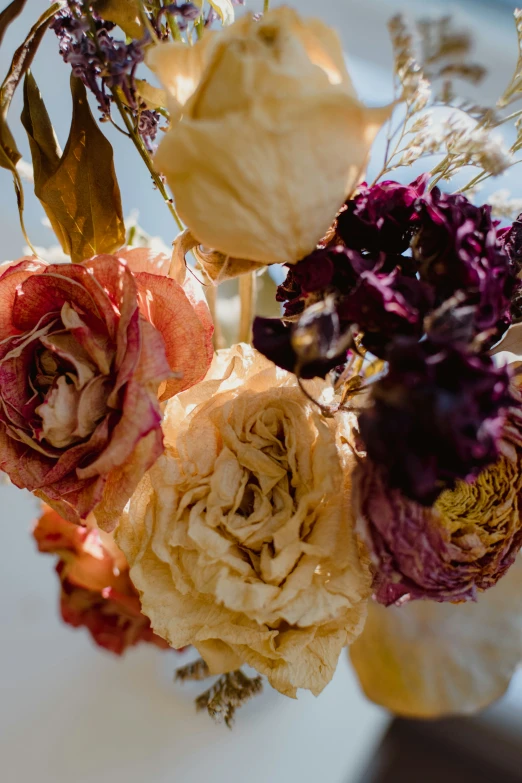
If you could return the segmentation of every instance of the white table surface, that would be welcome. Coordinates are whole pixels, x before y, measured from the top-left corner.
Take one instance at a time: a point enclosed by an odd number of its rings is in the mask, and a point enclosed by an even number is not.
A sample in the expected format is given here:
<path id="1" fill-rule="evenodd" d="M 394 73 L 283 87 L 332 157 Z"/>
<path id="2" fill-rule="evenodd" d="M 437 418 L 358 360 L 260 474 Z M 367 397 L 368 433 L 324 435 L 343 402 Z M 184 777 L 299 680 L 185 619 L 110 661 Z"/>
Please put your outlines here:
<path id="1" fill-rule="evenodd" d="M 363 698 L 344 654 L 334 679 L 319 698 L 303 693 L 296 702 L 281 696 L 266 686 L 263 693 L 239 711 L 233 731 L 213 723 L 205 713 L 195 713 L 192 698 L 205 688 L 200 683 L 181 686 L 172 682 L 173 668 L 189 659 L 187 654 L 166 653 L 144 646 L 129 651 L 121 660 L 95 647 L 85 631 L 64 626 L 58 615 L 58 581 L 54 571 L 54 557 L 37 553 L 29 528 L 38 506 L 29 494 L 5 485 L 0 486 L 1 529 L 0 576 L 0 777 L 3 783 L 172 783 L 244 783 L 356 783 L 388 723 L 386 714 Z"/>

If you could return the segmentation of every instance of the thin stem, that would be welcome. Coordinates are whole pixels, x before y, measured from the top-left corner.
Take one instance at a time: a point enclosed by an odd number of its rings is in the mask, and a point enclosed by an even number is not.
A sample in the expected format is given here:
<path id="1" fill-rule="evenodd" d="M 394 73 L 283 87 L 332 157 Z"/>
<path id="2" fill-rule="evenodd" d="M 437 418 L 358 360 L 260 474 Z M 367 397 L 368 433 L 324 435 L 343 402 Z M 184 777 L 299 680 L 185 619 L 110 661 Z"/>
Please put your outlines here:
<path id="1" fill-rule="evenodd" d="M 26 228 L 24 218 L 24 193 L 22 181 L 16 168 L 13 168 L 12 172 L 17 201 L 19 216 L 20 227 L 24 238 L 33 255 L 39 256 L 30 240 Z"/>
<path id="2" fill-rule="evenodd" d="M 210 285 L 206 286 L 204 290 L 211 316 L 214 324 L 213 345 L 215 350 L 218 350 L 226 346 L 221 329 L 217 312 L 217 295 L 218 287 L 211 283 Z"/>
<path id="3" fill-rule="evenodd" d="M 241 309 L 240 314 L 239 337 L 239 342 L 250 343 L 252 336 L 252 327 L 255 305 L 256 287 L 255 272 L 250 272 L 239 277 L 239 290 Z"/>
<path id="4" fill-rule="evenodd" d="M 270 5 L 270 0 L 264 0 L 264 2 L 263 13 L 267 13 L 269 11 Z"/>
<path id="5" fill-rule="evenodd" d="M 172 36 L 176 41 L 183 42 L 183 38 L 177 21 L 174 15 L 168 12 L 166 13 L 168 23 Z"/>
<path id="6" fill-rule="evenodd" d="M 128 138 L 130 138 L 130 134 L 122 128 L 115 122 L 113 118 L 109 116 L 108 119 L 109 121 L 115 129 Z"/>
<path id="7" fill-rule="evenodd" d="M 202 36 L 204 31 L 204 18 L 203 9 L 201 13 L 201 14 L 197 20 L 196 20 L 194 25 L 197 35 L 198 39 L 201 39 Z"/>
<path id="8" fill-rule="evenodd" d="M 164 200 L 180 231 L 184 231 L 184 227 L 180 219 L 160 177 L 153 167 L 151 158 L 133 124 L 130 119 L 116 88 L 114 86 L 111 90 L 112 97 L 117 106 L 128 133 L 147 168 L 157 188 Z M 93 17 L 87 6 L 87 13 L 90 24 L 92 38 L 100 57 L 102 54 L 100 49 Z M 142 19 L 146 20 L 151 28 L 153 39 L 157 40 L 153 29 L 145 9 L 141 4 Z"/>
<path id="9" fill-rule="evenodd" d="M 177 225 L 180 230 L 185 229 L 179 217 L 160 177 L 153 167 L 151 158 L 144 146 L 132 123 L 129 118 L 121 99 L 116 90 L 112 88 L 112 94 L 121 116 L 127 129 L 128 133 L 146 166 L 158 190 L 162 196 Z"/>

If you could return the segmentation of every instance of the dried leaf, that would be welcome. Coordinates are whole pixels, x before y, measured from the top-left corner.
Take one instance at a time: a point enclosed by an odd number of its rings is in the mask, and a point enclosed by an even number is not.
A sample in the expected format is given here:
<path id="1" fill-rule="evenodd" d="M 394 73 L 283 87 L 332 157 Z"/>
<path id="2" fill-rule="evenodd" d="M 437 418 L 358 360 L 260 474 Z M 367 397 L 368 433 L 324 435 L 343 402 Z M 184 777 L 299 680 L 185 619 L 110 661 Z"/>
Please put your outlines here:
<path id="1" fill-rule="evenodd" d="M 125 240 L 125 234 L 120 193 L 114 168 L 112 147 L 98 127 L 89 108 L 85 88 L 79 79 L 72 78 L 73 115 L 69 139 L 57 166 L 54 134 L 40 96 L 31 86 L 31 80 L 27 85 L 24 113 L 25 120 L 24 124 L 29 135 L 34 162 L 37 147 L 35 170 L 35 191 L 51 220 L 64 251 L 70 255 L 73 262 L 79 262 L 101 253 L 110 253 L 121 247 Z"/>
<path id="2" fill-rule="evenodd" d="M 24 200 L 22 183 L 16 167 L 21 155 L 6 120 L 13 95 L 22 77 L 29 67 L 44 34 L 53 16 L 63 6 L 63 2 L 57 2 L 47 9 L 33 26 L 25 40 L 14 54 L 9 71 L 0 89 L 0 167 L 12 172 L 21 226 L 26 241 L 30 244 L 25 230 L 23 218 Z M 0 44 L 3 39 L 11 22 L 18 17 L 25 5 L 26 0 L 14 0 L 0 15 Z"/>
<path id="3" fill-rule="evenodd" d="M 164 108 L 167 104 L 167 95 L 166 91 L 152 85 L 144 79 L 136 79 L 135 82 L 138 95 L 147 106 L 150 109 Z"/>
<path id="4" fill-rule="evenodd" d="M 33 26 L 23 43 L 17 49 L 13 57 L 9 71 L 0 89 L 0 109 L 4 118 L 9 108 L 14 93 L 22 78 L 29 68 L 41 41 L 52 19 L 64 4 L 63 2 L 56 2 L 44 12 Z"/>
<path id="5" fill-rule="evenodd" d="M 32 159 L 35 195 L 40 199 L 55 233 L 63 247 L 67 243 L 60 224 L 56 219 L 53 210 L 47 208 L 46 204 L 42 200 L 42 186 L 58 170 L 62 155 L 53 127 L 35 80 L 30 71 L 26 77 L 24 84 L 24 105 L 21 117 L 22 123 L 28 135 Z"/>
<path id="6" fill-rule="evenodd" d="M 143 37 L 144 28 L 141 20 L 139 3 L 135 0 L 98 0 L 95 6 L 96 10 L 102 18 L 119 26 L 130 38 L 139 39 Z"/>
<path id="7" fill-rule="evenodd" d="M 8 27 L 15 18 L 17 18 L 22 11 L 25 5 L 27 0 L 13 0 L 0 14 L 0 45 L 2 42 Z"/>

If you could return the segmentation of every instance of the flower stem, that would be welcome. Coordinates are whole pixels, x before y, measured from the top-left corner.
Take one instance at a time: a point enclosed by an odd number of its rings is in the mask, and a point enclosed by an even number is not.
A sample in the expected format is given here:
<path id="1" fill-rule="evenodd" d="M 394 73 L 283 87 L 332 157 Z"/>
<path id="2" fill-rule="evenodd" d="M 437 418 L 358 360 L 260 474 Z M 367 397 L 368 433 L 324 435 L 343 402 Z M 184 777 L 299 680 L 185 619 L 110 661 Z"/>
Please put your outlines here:
<path id="1" fill-rule="evenodd" d="M 163 198 L 179 229 L 183 231 L 184 227 L 180 219 L 160 177 L 154 168 L 150 157 L 134 127 L 116 90 L 112 89 L 112 94 L 129 135 L 146 166 L 158 190 Z"/>
<path id="2" fill-rule="evenodd" d="M 215 350 L 218 350 L 226 346 L 221 329 L 217 312 L 217 286 L 210 281 L 204 290 L 212 320 L 214 324 L 213 345 Z"/>
<path id="3" fill-rule="evenodd" d="M 239 337 L 238 335 L 239 342 L 251 343 L 252 334 L 252 325 L 255 307 L 256 285 L 255 272 L 249 272 L 239 277 L 239 292 L 241 308 L 240 314 Z"/>
<path id="4" fill-rule="evenodd" d="M 269 11 L 270 5 L 270 0 L 264 0 L 264 4 L 263 13 L 267 13 Z"/>

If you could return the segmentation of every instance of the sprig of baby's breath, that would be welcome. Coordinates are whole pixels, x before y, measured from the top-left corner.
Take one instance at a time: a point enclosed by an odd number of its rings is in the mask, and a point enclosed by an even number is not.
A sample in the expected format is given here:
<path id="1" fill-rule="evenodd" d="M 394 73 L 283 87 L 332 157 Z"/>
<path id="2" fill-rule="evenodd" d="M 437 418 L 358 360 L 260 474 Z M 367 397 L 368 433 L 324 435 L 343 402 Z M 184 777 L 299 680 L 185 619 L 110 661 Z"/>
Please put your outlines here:
<path id="1" fill-rule="evenodd" d="M 486 73 L 482 67 L 466 60 L 471 48 L 471 39 L 467 33 L 453 30 L 449 16 L 436 20 L 422 20 L 413 27 L 407 24 L 402 15 L 396 15 L 390 21 L 388 27 L 393 50 L 395 81 L 395 101 L 406 109 L 401 121 L 395 129 L 391 118 L 388 128 L 384 166 L 377 179 L 397 168 L 410 165 L 422 158 L 444 152 L 444 137 L 430 130 L 431 122 L 431 107 L 439 105 L 452 105 L 456 100 L 452 79 L 456 77 L 478 83 Z M 444 80 L 439 95 L 435 95 L 433 85 L 438 80 Z M 461 104 L 454 107 L 460 111 L 472 108 L 478 112 L 482 107 L 466 107 Z"/>
<path id="2" fill-rule="evenodd" d="M 389 22 L 389 30 L 394 54 L 395 86 L 395 100 L 406 108 L 402 120 L 395 130 L 389 125 L 384 166 L 377 179 L 397 168 L 410 165 L 420 159 L 435 155 L 443 155 L 442 159 L 433 170 L 435 181 L 453 176 L 456 171 L 465 166 L 476 166 L 482 169 L 481 175 L 498 175 L 512 164 L 512 150 L 507 150 L 502 141 L 489 135 L 489 130 L 502 123 L 502 119 L 492 107 L 482 106 L 458 97 L 453 81 L 456 77 L 477 84 L 485 75 L 484 67 L 468 60 L 473 43 L 468 33 L 453 29 L 449 16 L 436 20 L 421 20 L 413 26 L 408 25 L 403 16 L 397 15 Z M 445 123 L 433 126 L 431 110 L 441 106 L 453 108 L 455 112 Z M 434 86 L 435 82 L 443 82 L 437 92 Z"/>

